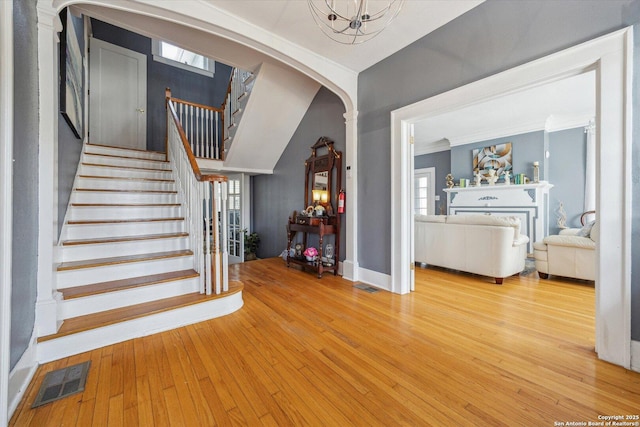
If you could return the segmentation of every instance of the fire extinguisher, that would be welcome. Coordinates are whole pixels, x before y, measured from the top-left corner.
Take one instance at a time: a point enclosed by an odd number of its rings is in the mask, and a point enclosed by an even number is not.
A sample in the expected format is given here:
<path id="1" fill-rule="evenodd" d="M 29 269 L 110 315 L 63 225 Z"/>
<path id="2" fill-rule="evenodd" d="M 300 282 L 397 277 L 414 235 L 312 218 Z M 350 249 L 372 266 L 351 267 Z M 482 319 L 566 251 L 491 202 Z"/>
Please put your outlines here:
<path id="1" fill-rule="evenodd" d="M 339 193 L 338 200 L 338 208 L 337 210 L 339 214 L 343 214 L 345 211 L 345 192 L 342 188 Z"/>

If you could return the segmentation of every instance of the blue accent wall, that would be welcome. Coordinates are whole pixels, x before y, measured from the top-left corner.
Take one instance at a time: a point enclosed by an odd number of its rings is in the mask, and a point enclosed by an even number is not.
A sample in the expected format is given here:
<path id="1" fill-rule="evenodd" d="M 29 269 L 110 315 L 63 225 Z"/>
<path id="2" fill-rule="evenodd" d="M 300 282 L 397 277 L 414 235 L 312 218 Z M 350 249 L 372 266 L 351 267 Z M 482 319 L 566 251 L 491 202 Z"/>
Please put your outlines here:
<path id="1" fill-rule="evenodd" d="M 213 78 L 178 68 L 153 60 L 151 39 L 146 37 L 92 18 L 93 37 L 146 55 L 147 63 L 147 149 L 155 151 L 165 151 L 166 120 L 165 97 L 165 88 L 170 87 L 173 97 L 209 106 L 220 107 L 224 101 L 227 90 L 232 68 L 226 65 L 215 62 L 215 74 Z"/>
<path id="2" fill-rule="evenodd" d="M 37 248 L 39 224 L 38 219 L 38 169 L 39 123 L 37 44 L 37 23 L 36 2 L 13 0 L 14 74 L 14 98 L 13 189 L 12 212 L 13 217 L 12 240 L 12 266 L 10 361 L 10 369 L 13 369 L 29 345 L 35 322 L 35 306 L 37 290 Z"/>

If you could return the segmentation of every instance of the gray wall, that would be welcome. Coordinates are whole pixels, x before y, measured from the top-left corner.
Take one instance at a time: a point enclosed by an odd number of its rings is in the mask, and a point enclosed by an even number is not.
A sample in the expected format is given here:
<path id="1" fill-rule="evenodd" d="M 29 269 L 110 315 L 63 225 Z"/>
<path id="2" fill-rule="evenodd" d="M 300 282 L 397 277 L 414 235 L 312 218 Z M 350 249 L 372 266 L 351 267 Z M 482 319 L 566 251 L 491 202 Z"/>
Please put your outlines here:
<path id="1" fill-rule="evenodd" d="M 443 191 L 446 186 L 446 176 L 451 170 L 451 150 L 415 156 L 414 161 L 414 169 L 433 167 L 435 168 L 435 182 L 436 196 L 440 195 L 440 200 L 435 202 L 435 213 L 439 215 L 441 207 L 443 205 L 443 213 L 446 214 L 446 207 L 447 201 L 446 192 Z"/>
<path id="2" fill-rule="evenodd" d="M 58 117 L 58 222 L 58 236 L 60 235 L 69 201 L 77 168 L 80 158 L 83 144 L 83 140 L 76 137 L 67 123 L 63 116 L 59 112 Z M 81 52 L 84 53 L 84 30 L 83 19 L 72 16 L 73 21 L 78 39 Z M 58 43 L 58 50 L 60 46 Z"/>
<path id="3" fill-rule="evenodd" d="M 92 25 L 93 37 L 146 55 L 147 63 L 147 149 L 157 151 L 165 151 L 166 118 L 165 101 L 165 88 L 170 87 L 174 97 L 205 105 L 220 107 L 224 101 L 231 73 L 231 67 L 219 63 L 215 63 L 215 74 L 213 79 L 203 75 L 184 70 L 153 60 L 151 40 L 146 37 L 97 20 L 92 18 Z"/>
<path id="4" fill-rule="evenodd" d="M 35 322 L 35 306 L 37 286 L 38 197 L 38 126 L 39 122 L 38 109 L 37 23 L 36 4 L 32 1 L 14 0 L 13 11 L 14 31 L 14 141 L 13 186 L 12 279 L 10 357 L 10 370 L 14 367 L 28 346 Z"/>
<path id="5" fill-rule="evenodd" d="M 639 0 L 587 2 L 575 1 L 547 1 L 489 0 L 360 74 L 358 89 L 359 131 L 359 165 L 368 165 L 359 169 L 359 263 L 361 267 L 390 274 L 390 210 L 378 208 L 390 205 L 390 145 L 390 112 L 395 109 L 455 88 L 525 63 L 638 22 L 640 15 Z M 635 269 L 633 273 L 633 305 L 637 309 L 640 289 L 640 253 L 637 249 L 633 254 Z M 640 319 L 635 316 L 632 325 L 634 339 L 640 339 Z M 636 135 L 634 145 L 640 144 Z M 375 223 L 375 232 L 369 228 Z M 637 168 L 635 179 L 640 178 Z M 636 224 L 635 232 L 640 233 Z"/>
<path id="6" fill-rule="evenodd" d="M 326 88 L 320 88 L 301 122 L 275 167 L 273 175 L 261 175 L 252 178 L 252 210 L 254 214 L 252 231 L 256 231 L 262 237 L 257 255 L 261 258 L 277 256 L 287 247 L 286 223 L 288 218 L 294 210 L 301 211 L 304 207 L 305 169 L 304 162 L 311 154 L 310 147 L 323 135 L 335 140 L 335 150 L 345 152 L 345 122 L 343 116 L 345 109 L 339 98 Z M 343 224 L 341 231 L 341 244 L 340 259 L 344 259 L 345 237 L 344 216 L 342 216 Z M 342 163 L 343 171 L 342 186 L 345 186 L 344 159 Z M 309 240 L 309 246 L 313 241 Z"/>

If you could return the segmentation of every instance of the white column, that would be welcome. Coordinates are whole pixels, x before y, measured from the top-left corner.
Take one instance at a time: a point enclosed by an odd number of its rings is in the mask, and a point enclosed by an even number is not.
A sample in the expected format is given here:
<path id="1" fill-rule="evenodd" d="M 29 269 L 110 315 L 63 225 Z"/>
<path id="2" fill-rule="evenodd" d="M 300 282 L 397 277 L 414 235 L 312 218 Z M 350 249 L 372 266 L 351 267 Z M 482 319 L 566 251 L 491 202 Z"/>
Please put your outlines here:
<path id="1" fill-rule="evenodd" d="M 357 158 L 358 152 L 357 122 L 358 110 L 351 110 L 344 113 L 346 128 L 346 145 L 344 162 L 346 171 L 345 175 L 346 209 L 343 227 L 346 227 L 346 239 L 345 246 L 346 252 L 342 267 L 342 273 L 344 278 L 352 281 L 358 281 L 358 271 L 359 267 L 358 258 L 358 188 L 357 180 L 358 174 Z"/>
<path id="2" fill-rule="evenodd" d="M 9 358 L 10 352 L 12 268 L 12 178 L 13 140 L 13 1 L 0 1 L 0 49 L 3 53 L 0 57 L 0 206 L 0 263 L 2 267 L 0 273 L 0 354 L 4 356 L 0 357 L 0 426 L 8 425 L 8 393 L 10 366 Z"/>
<path id="3" fill-rule="evenodd" d="M 60 299 L 56 289 L 54 267 L 54 248 L 57 244 L 57 170 L 58 100 L 58 33 L 63 29 L 56 10 L 51 7 L 49 2 L 40 0 L 37 7 L 38 19 L 38 56 L 39 78 L 39 125 L 38 192 L 39 208 L 38 261 L 36 315 L 37 337 L 55 333 L 57 329 L 56 299 Z"/>

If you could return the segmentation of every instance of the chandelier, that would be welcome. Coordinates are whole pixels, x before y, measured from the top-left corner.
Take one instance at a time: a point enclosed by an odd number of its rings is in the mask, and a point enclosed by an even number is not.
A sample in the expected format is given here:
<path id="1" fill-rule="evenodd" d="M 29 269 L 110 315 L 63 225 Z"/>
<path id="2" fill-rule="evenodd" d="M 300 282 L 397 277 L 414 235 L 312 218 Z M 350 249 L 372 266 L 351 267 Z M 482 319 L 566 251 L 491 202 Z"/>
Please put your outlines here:
<path id="1" fill-rule="evenodd" d="M 308 0 L 310 11 L 315 21 L 325 34 L 335 41 L 344 44 L 358 44 L 371 39 L 381 32 L 398 14 L 405 0 Z"/>

